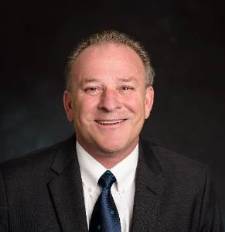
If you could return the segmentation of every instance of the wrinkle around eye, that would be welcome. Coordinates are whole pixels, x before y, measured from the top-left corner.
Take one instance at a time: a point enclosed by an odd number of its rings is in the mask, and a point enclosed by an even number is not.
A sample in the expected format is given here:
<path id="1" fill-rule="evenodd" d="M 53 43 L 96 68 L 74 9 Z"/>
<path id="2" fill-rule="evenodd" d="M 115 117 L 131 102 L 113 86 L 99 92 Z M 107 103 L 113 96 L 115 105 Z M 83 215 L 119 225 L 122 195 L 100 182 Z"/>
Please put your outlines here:
<path id="1" fill-rule="evenodd" d="M 102 89 L 101 87 L 97 87 L 93 86 L 94 87 L 86 87 L 83 89 L 85 93 L 86 93 L 93 96 L 96 95 L 100 94 L 103 90 Z"/>
<path id="2" fill-rule="evenodd" d="M 120 92 L 123 93 L 130 93 L 134 91 L 135 91 L 135 87 L 133 86 L 123 85 L 125 86 L 121 86 L 119 89 Z"/>

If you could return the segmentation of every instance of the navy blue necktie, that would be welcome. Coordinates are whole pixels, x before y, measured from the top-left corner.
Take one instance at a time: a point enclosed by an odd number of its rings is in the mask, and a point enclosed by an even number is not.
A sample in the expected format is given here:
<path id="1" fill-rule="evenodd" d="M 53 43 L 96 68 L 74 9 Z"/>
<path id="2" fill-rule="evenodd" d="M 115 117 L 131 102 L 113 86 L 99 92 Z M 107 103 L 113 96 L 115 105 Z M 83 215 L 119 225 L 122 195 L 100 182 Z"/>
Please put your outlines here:
<path id="1" fill-rule="evenodd" d="M 89 228 L 89 232 L 99 232 L 97 231 L 106 232 L 121 232 L 120 220 L 119 215 L 110 190 L 112 185 L 116 180 L 115 176 L 108 170 L 100 177 L 100 178 L 98 182 L 99 185 L 102 189 L 101 193 L 94 207 L 92 214 Z"/>

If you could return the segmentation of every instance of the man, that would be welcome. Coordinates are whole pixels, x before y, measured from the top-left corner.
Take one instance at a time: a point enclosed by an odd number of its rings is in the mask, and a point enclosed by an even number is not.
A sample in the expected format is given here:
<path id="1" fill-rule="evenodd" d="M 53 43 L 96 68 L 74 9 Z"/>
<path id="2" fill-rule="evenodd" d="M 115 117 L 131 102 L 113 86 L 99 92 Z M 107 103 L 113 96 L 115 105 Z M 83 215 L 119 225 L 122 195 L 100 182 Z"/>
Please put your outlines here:
<path id="1" fill-rule="evenodd" d="M 0 231 L 49 232 L 99 231 L 110 232 L 126 232 L 130 231 L 141 232 L 147 231 L 156 232 L 189 232 L 223 232 L 222 223 L 206 166 L 139 138 L 145 120 L 149 117 L 154 99 L 153 80 L 154 73 L 148 55 L 139 43 L 134 41 L 124 34 L 114 31 L 108 31 L 93 35 L 79 45 L 70 58 L 68 63 L 66 85 L 63 101 L 68 120 L 73 123 L 76 135 L 66 141 L 22 158 L 2 164 L 0 168 Z"/>

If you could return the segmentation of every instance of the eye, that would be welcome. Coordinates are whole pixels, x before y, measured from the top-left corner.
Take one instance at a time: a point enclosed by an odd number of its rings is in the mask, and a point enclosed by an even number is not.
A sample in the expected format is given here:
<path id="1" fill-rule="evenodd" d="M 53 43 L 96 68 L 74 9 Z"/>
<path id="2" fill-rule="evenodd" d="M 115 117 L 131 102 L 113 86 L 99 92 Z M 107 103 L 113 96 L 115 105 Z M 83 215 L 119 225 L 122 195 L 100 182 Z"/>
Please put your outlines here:
<path id="1" fill-rule="evenodd" d="M 101 88 L 97 86 L 92 86 L 84 88 L 84 92 L 90 95 L 96 95 L 100 93 L 101 92 Z"/>
<path id="2" fill-rule="evenodd" d="M 120 90 L 123 92 L 133 91 L 136 89 L 132 86 L 126 85 L 124 85 L 120 87 Z"/>

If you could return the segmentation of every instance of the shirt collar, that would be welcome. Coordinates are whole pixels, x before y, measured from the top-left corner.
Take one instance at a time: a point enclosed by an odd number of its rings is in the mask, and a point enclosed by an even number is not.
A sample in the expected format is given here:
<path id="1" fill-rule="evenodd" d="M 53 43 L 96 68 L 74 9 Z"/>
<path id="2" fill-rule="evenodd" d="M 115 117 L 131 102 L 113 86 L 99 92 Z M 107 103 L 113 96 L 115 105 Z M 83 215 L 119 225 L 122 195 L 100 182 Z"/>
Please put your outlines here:
<path id="1" fill-rule="evenodd" d="M 111 171 L 113 173 L 117 180 L 117 184 L 118 190 L 119 192 L 124 191 L 133 183 L 134 183 L 138 159 L 138 152 L 139 148 L 137 144 L 136 146 L 132 152 L 124 159 L 112 168 Z"/>
<path id="2" fill-rule="evenodd" d="M 82 181 L 85 186 L 90 187 L 96 188 L 98 185 L 98 181 L 101 176 L 107 169 L 100 163 L 95 159 L 77 142 L 76 143 L 76 148 L 78 160 L 80 167 Z M 126 191 L 126 187 L 127 188 L 133 183 L 135 178 L 136 170 L 138 159 L 138 154 L 139 148 L 137 144 L 136 146 L 132 152 L 124 159 L 112 168 L 109 170 L 113 173 L 117 180 L 116 185 L 115 185 L 118 191 Z"/>

